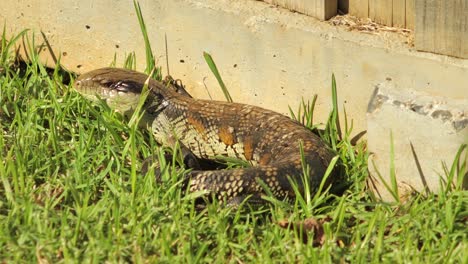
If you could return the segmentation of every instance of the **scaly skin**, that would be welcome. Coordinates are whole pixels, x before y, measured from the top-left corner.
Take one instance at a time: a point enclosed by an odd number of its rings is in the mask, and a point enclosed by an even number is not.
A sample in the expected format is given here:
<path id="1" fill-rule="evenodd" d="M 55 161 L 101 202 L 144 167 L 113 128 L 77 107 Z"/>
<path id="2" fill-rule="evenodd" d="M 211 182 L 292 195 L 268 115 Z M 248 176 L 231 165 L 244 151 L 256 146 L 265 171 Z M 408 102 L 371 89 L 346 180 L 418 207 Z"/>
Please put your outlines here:
<path id="1" fill-rule="evenodd" d="M 280 199 L 287 198 L 294 198 L 295 194 L 288 178 L 296 182 L 300 192 L 304 193 L 303 168 L 301 164 L 300 143 L 302 143 L 305 162 L 310 169 L 308 182 L 311 191 L 315 190 L 320 184 L 333 155 L 321 139 L 301 124 L 281 114 L 258 107 L 244 104 L 193 99 L 186 94 L 167 87 L 144 74 L 129 70 L 113 68 L 104 68 L 89 72 L 80 76 L 75 83 L 75 89 L 89 99 L 96 100 L 96 94 L 110 106 L 128 116 L 132 115 L 137 104 L 145 81 L 148 81 L 148 87 L 150 91 L 143 107 L 145 111 L 140 126 L 150 130 L 159 144 L 173 148 L 177 142 L 200 159 L 212 159 L 216 156 L 234 157 L 249 162 L 253 167 L 224 170 L 192 170 L 187 177 L 186 183 L 191 191 L 207 191 L 207 197 L 214 195 L 220 200 L 232 204 L 239 204 L 249 195 L 253 201 L 261 201 L 261 197 L 265 192 L 260 181 L 267 185 L 274 196 Z M 335 175 L 330 175 L 325 187 L 335 179 Z"/>

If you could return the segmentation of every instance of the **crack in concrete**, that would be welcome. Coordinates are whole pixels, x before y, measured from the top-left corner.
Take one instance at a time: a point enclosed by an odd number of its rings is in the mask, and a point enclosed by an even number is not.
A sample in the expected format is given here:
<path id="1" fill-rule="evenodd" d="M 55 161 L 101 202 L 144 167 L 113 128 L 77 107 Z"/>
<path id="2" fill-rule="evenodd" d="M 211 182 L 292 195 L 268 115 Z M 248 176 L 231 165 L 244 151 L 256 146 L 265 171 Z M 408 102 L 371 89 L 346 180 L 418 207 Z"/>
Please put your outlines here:
<path id="1" fill-rule="evenodd" d="M 436 103 L 418 104 L 411 100 L 406 101 L 394 99 L 387 95 L 382 94 L 381 89 L 377 86 L 374 91 L 368 104 L 367 113 L 371 114 L 377 111 L 381 108 L 383 104 L 389 104 L 399 108 L 413 112 L 422 115 L 427 116 L 433 119 L 438 119 L 445 123 L 446 122 L 450 122 L 454 130 L 458 132 L 464 129 L 468 126 L 468 116 L 466 111 L 455 110 L 451 110 L 440 108 L 441 104 L 440 103 Z"/>

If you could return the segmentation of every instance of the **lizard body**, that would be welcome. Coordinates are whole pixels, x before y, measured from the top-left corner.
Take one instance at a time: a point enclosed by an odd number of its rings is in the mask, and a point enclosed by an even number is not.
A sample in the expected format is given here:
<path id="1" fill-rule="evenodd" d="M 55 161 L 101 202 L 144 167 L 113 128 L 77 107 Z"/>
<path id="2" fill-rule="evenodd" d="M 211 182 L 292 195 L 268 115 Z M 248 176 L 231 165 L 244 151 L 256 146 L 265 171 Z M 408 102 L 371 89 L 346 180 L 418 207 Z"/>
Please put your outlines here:
<path id="1" fill-rule="evenodd" d="M 310 168 L 308 183 L 311 190 L 317 189 L 333 156 L 324 142 L 310 130 L 294 120 L 273 111 L 250 105 L 216 101 L 194 99 L 184 91 L 180 93 L 141 73 L 129 70 L 113 68 L 103 68 L 81 75 L 75 83 L 75 89 L 89 99 L 96 100 L 96 94 L 110 106 L 128 116 L 133 114 L 146 81 L 148 85 L 149 92 L 143 107 L 145 112 L 140 125 L 150 130 L 158 143 L 168 147 L 174 147 L 177 142 L 199 159 L 213 159 L 217 156 L 234 157 L 250 163 L 252 167 L 220 170 L 193 170 L 188 173 L 186 183 L 191 191 L 204 191 L 232 204 L 239 204 L 249 195 L 258 200 L 265 193 L 261 181 L 267 185 L 276 198 L 293 198 L 295 194 L 288 176 L 297 183 L 300 192 L 304 193 L 303 170 L 301 162 L 300 148 L 302 144 L 305 164 Z M 335 179 L 331 174 L 326 185 Z"/>

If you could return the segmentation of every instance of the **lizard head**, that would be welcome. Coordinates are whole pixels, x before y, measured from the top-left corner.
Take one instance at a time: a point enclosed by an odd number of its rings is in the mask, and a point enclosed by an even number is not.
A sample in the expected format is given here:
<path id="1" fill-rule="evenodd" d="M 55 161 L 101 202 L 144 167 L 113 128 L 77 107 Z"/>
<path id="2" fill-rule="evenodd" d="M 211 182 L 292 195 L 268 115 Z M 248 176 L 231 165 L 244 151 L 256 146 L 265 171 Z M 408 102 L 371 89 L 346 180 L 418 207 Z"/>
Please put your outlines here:
<path id="1" fill-rule="evenodd" d="M 131 116 L 136 108 L 139 102 L 146 80 L 153 81 L 152 79 L 148 79 L 148 75 L 131 70 L 115 68 L 102 68 L 100 69 L 94 70 L 81 75 L 77 78 L 74 84 L 74 89 L 87 99 L 95 102 L 102 100 L 106 102 L 109 107 L 127 116 Z M 154 103 L 156 94 L 154 93 L 150 93 L 145 101 Z"/>

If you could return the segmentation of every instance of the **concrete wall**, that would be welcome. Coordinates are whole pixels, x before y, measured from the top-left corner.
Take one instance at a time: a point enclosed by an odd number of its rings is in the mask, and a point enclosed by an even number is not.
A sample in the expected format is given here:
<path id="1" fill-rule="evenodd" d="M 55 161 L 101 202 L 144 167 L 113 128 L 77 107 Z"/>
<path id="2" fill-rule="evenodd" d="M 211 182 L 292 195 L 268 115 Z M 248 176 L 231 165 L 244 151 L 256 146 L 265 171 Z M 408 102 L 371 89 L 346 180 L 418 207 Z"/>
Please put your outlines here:
<path id="1" fill-rule="evenodd" d="M 396 83 L 395 92 L 409 90 L 435 96 L 463 100 L 467 98 L 468 84 L 468 60 L 418 52 L 407 44 L 408 39 L 404 36 L 388 32 L 373 32 L 367 34 L 350 31 L 345 27 L 337 27 L 310 17 L 272 6 L 262 1 L 238 0 L 142 0 L 140 2 L 153 46 L 161 65 L 165 65 L 164 35 L 167 35 L 171 75 L 184 81 L 190 91 L 195 97 L 208 98 L 208 90 L 214 100 L 224 98 L 202 55 L 203 51 L 209 52 L 213 57 L 232 96 L 234 101 L 257 105 L 287 114 L 289 105 L 295 109 L 302 98 L 309 99 L 318 93 L 317 117 L 319 121 L 325 121 L 330 109 L 330 89 L 332 72 L 336 75 L 340 106 L 345 106 L 349 117 L 354 119 L 354 132 L 358 133 L 367 129 L 366 113 L 368 103 L 376 84 L 383 82 Z M 132 1 L 94 0 L 69 1 L 64 6 L 63 1 L 53 0 L 21 1 L 4 0 L 0 6 L 0 24 L 6 23 L 9 35 L 28 27 L 36 33 L 36 40 L 39 45 L 42 40 L 40 30 L 44 33 L 56 54 L 62 54 L 62 63 L 70 70 L 81 72 L 109 65 L 116 53 L 118 62 L 123 62 L 124 55 L 133 51 L 137 54 L 139 69 L 144 69 L 144 46 Z M 44 51 L 44 61 L 54 64 Z M 382 140 L 387 140 L 387 135 L 382 135 Z"/>

